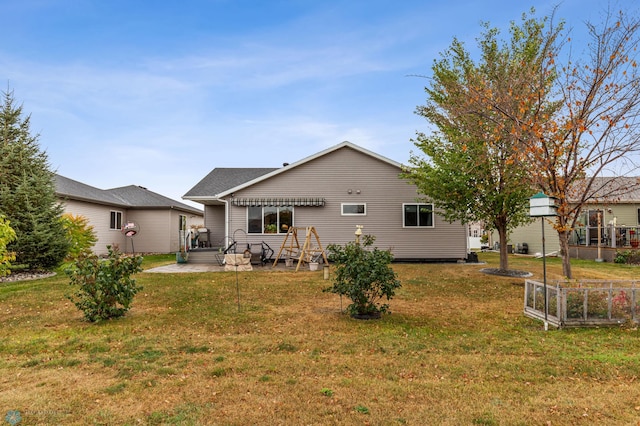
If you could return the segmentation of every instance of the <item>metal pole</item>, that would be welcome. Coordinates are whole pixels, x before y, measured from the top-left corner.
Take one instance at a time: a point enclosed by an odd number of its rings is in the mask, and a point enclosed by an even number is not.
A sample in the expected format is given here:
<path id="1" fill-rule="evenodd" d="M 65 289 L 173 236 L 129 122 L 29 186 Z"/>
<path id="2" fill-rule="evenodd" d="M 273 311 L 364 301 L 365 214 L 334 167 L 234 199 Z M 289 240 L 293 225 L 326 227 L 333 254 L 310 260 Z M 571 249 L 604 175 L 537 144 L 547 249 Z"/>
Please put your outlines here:
<path id="1" fill-rule="evenodd" d="M 542 231 L 542 247 L 543 269 L 543 279 L 544 313 L 544 317 L 545 319 L 544 324 L 544 328 L 546 332 L 548 329 L 548 313 L 547 304 L 548 306 L 547 299 L 547 287 L 546 264 L 545 244 L 544 223 L 544 217 L 541 217 Z"/>
<path id="2" fill-rule="evenodd" d="M 237 302 L 238 312 L 240 312 L 240 293 L 239 289 L 238 272 L 238 261 L 236 257 L 235 262 L 235 268 L 236 282 L 237 298 Z"/>

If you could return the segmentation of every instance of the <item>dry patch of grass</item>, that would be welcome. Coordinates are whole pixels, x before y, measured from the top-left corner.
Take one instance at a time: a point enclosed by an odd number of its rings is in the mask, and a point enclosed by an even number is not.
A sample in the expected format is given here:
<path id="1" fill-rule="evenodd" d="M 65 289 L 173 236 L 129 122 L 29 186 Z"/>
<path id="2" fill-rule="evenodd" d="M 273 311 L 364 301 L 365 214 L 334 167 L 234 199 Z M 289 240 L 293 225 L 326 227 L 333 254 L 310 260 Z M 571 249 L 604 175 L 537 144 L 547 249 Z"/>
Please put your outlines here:
<path id="1" fill-rule="evenodd" d="M 127 317 L 95 325 L 84 322 L 81 313 L 63 297 L 68 285 L 63 275 L 39 281 L 0 285 L 0 414 L 19 409 L 25 424 L 210 424 L 233 425 L 258 424 L 369 424 L 373 425 L 412 424 L 636 424 L 640 418 L 640 343 L 636 328 L 543 331 L 541 323 L 522 317 L 523 280 L 485 275 L 478 270 L 498 263 L 495 254 L 481 254 L 487 265 L 393 265 L 404 285 L 390 304 L 392 314 L 375 321 L 356 321 L 341 313 L 339 296 L 321 292 L 328 284 L 319 272 L 274 272 L 267 270 L 238 274 L 240 310 L 236 299 L 236 273 L 140 274 L 137 281 L 144 286 Z M 638 268 L 582 262 L 574 264 L 575 275 L 587 277 L 637 277 Z M 541 260 L 513 256 L 510 266 L 542 276 Z M 561 265 L 557 259 L 548 259 L 549 279 L 561 278 Z"/>

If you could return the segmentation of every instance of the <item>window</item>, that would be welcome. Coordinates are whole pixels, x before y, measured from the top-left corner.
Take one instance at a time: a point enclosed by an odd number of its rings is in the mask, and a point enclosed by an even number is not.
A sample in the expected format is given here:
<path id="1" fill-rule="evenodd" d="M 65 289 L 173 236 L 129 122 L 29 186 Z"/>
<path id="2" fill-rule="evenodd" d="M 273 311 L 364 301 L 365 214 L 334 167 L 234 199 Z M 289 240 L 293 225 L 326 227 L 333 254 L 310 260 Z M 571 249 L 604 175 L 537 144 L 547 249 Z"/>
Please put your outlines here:
<path id="1" fill-rule="evenodd" d="M 403 204 L 403 227 L 433 227 L 433 204 Z"/>
<path id="2" fill-rule="evenodd" d="M 341 213 L 343 216 L 350 215 L 366 215 L 366 204 L 358 204 L 346 203 L 342 203 L 341 206 Z"/>
<path id="3" fill-rule="evenodd" d="M 110 229 L 113 230 L 120 230 L 122 227 L 122 212 L 118 211 L 111 211 L 110 214 Z"/>
<path id="4" fill-rule="evenodd" d="M 287 206 L 277 207 L 273 206 L 256 206 L 252 207 L 248 207 L 248 233 L 263 233 L 267 234 L 282 233 L 286 233 L 293 224 L 293 206 Z"/>
<path id="5" fill-rule="evenodd" d="M 591 228 L 597 229 L 598 227 L 598 221 L 600 221 L 600 223 L 601 227 L 604 221 L 603 214 L 602 210 L 589 210 L 588 213 L 588 226 Z"/>

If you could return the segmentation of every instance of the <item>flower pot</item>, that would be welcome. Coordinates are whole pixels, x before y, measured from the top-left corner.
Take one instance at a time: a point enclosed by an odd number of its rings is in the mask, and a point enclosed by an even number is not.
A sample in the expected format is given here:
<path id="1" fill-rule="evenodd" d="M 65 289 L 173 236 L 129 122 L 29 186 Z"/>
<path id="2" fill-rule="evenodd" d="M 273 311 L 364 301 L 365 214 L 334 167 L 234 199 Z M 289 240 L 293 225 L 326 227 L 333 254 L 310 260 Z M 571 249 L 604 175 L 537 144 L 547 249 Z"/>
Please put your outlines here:
<path id="1" fill-rule="evenodd" d="M 637 240 L 631 240 L 630 243 L 631 247 L 635 249 L 639 247 L 639 241 Z"/>
<path id="2" fill-rule="evenodd" d="M 310 262 L 309 265 L 309 270 L 312 271 L 317 271 L 319 266 L 320 265 L 316 262 Z"/>
<path id="3" fill-rule="evenodd" d="M 184 252 L 176 252 L 176 262 L 179 263 L 187 263 L 188 255 L 188 253 Z"/>

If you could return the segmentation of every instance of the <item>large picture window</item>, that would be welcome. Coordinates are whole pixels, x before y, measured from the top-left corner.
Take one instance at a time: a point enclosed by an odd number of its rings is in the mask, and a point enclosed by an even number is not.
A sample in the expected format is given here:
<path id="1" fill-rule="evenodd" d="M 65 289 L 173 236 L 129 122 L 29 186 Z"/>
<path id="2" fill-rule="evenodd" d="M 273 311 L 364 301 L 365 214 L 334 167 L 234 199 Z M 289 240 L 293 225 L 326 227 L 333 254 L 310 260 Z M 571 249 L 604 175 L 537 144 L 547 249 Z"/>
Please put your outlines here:
<path id="1" fill-rule="evenodd" d="M 289 227 L 293 226 L 293 206 L 283 206 L 279 207 L 271 206 L 255 206 L 253 207 L 248 207 L 248 233 L 262 233 L 266 234 L 285 233 L 288 231 Z"/>
<path id="2" fill-rule="evenodd" d="M 110 214 L 110 229 L 113 230 L 120 230 L 122 227 L 122 212 L 118 211 L 111 211 Z"/>
<path id="3" fill-rule="evenodd" d="M 352 215 L 366 215 L 366 204 L 360 203 L 359 204 L 353 203 L 341 203 L 341 213 L 343 216 Z"/>
<path id="4" fill-rule="evenodd" d="M 403 204 L 403 227 L 434 227 L 433 216 L 433 204 Z"/>

